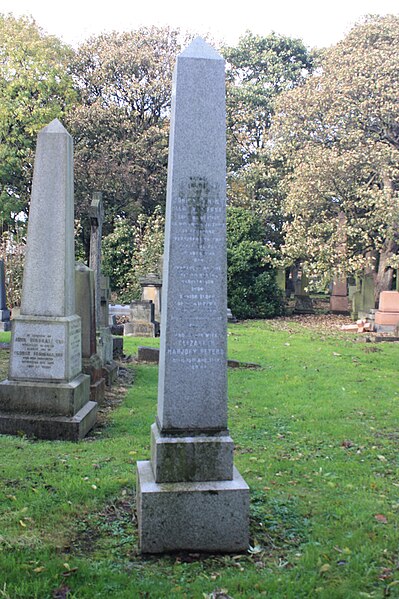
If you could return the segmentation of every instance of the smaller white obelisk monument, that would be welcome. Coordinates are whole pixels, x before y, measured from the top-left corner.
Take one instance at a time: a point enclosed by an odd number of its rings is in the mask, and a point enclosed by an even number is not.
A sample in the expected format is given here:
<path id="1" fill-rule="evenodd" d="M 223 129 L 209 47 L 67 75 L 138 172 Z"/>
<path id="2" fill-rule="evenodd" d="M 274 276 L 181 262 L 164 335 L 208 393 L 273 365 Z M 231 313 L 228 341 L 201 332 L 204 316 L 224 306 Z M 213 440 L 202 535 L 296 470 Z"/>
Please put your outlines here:
<path id="1" fill-rule="evenodd" d="M 81 319 L 75 313 L 74 201 L 73 190 L 73 139 L 57 119 L 38 132 L 28 229 L 22 296 L 21 313 L 13 322 L 12 337 L 8 380 L 0 382 L 0 433 L 15 434 L 22 432 L 39 438 L 76 440 L 85 435 L 96 422 L 97 403 L 89 401 L 89 376 L 82 374 L 81 341 Z"/>

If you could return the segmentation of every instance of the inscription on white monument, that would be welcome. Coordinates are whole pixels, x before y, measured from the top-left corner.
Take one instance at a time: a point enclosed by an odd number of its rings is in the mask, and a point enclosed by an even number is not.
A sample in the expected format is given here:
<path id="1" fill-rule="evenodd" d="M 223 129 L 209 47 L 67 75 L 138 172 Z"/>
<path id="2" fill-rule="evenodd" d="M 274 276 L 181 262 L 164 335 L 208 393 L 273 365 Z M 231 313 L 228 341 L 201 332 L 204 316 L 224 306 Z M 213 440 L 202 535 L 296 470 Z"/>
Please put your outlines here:
<path id="1" fill-rule="evenodd" d="M 10 362 L 10 377 L 14 379 L 27 380 L 65 380 L 79 372 L 81 361 L 80 320 L 70 323 L 41 322 L 37 323 L 27 322 L 20 322 L 16 320 L 13 344 L 13 356 Z M 70 362 L 69 367 L 69 372 L 67 372 L 67 331 L 68 323 L 70 328 L 69 347 Z"/>

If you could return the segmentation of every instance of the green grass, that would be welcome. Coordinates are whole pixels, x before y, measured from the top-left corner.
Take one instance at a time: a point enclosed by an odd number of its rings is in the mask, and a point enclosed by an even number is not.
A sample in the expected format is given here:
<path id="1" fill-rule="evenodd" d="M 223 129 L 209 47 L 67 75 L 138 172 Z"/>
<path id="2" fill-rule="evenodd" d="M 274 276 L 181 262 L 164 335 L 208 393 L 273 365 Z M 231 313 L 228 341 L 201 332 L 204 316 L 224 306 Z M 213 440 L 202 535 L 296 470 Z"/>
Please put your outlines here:
<path id="1" fill-rule="evenodd" d="M 251 551 L 241 556 L 209 556 L 187 555 L 144 558 L 138 554 L 134 496 L 136 459 L 149 459 L 150 426 L 156 414 L 157 366 L 133 365 L 135 379 L 122 404 L 103 414 L 104 426 L 98 427 L 88 439 L 78 443 L 34 441 L 16 437 L 0 436 L 0 598 L 116 598 L 209 598 L 218 589 L 235 598 L 319 598 L 399 597 L 398 531 L 399 526 L 398 409 L 399 396 L 398 379 L 399 345 L 359 343 L 351 336 L 307 330 L 299 324 L 259 321 L 229 326 L 229 357 L 262 365 L 262 370 L 235 369 L 229 371 L 229 424 L 236 447 L 235 463 L 251 488 Z M 158 340 L 125 338 L 125 353 L 134 353 L 138 345 L 156 345 Z M 6 351 L 0 350 L 0 374 L 6 376 Z M 9 339 L 9 334 L 0 334 L 0 342 Z"/>

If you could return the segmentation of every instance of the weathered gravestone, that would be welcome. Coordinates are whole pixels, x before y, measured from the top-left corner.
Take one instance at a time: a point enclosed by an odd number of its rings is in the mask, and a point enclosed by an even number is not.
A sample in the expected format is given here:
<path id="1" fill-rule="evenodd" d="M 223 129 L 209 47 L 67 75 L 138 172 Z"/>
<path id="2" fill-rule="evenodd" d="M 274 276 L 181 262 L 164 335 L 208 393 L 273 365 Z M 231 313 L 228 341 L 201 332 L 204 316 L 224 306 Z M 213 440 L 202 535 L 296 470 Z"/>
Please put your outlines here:
<path id="1" fill-rule="evenodd" d="M 101 192 L 94 192 L 92 201 L 89 209 L 90 223 L 91 227 L 90 234 L 90 243 L 89 266 L 94 271 L 95 289 L 96 315 L 96 322 L 98 327 L 101 320 L 100 311 L 101 281 L 101 259 L 102 227 L 104 219 L 104 211 Z"/>
<path id="2" fill-rule="evenodd" d="M 293 312 L 295 314 L 314 314 L 314 309 L 313 302 L 309 294 L 308 290 L 308 286 L 309 282 L 307 277 L 303 271 L 297 274 L 297 277 L 295 281 L 294 294 L 295 304 Z"/>
<path id="3" fill-rule="evenodd" d="M 347 277 L 335 278 L 332 285 L 332 292 L 330 298 L 330 312 L 334 314 L 349 314 L 350 311 L 349 306 L 348 292 Z"/>
<path id="4" fill-rule="evenodd" d="M 159 323 L 155 319 L 155 308 L 154 303 L 150 300 L 133 300 L 130 305 L 130 321 L 124 324 L 124 336 L 155 337 L 159 335 Z"/>
<path id="5" fill-rule="evenodd" d="M 375 313 L 375 288 L 374 277 L 372 273 L 368 273 L 357 279 L 357 289 L 352 296 L 352 307 L 351 316 L 355 319 L 365 319 L 373 316 L 372 312 Z"/>
<path id="6" fill-rule="evenodd" d="M 84 373 L 90 376 L 90 399 L 100 404 L 104 402 L 105 384 L 105 380 L 103 376 L 103 369 L 100 357 L 97 353 L 96 318 L 95 293 L 95 284 L 94 271 L 83 264 L 78 263 L 75 268 L 75 281 L 76 313 L 81 317 L 82 336 L 82 369 Z"/>
<path id="7" fill-rule="evenodd" d="M 7 331 L 11 330 L 10 313 L 11 312 L 7 309 L 6 300 L 5 272 L 4 267 L 4 261 L 0 259 L 0 331 Z"/>
<path id="8" fill-rule="evenodd" d="M 178 58 L 174 76 L 169 160 L 163 290 L 162 329 L 160 354 L 157 421 L 152 427 L 152 461 L 138 463 L 138 517 L 140 548 L 143 553 L 156 553 L 180 550 L 236 552 L 248 548 L 248 525 L 249 489 L 233 464 L 233 443 L 227 428 L 226 299 L 226 272 L 225 103 L 224 60 L 214 49 L 198 37 Z"/>
<path id="9" fill-rule="evenodd" d="M 150 273 L 145 277 L 139 279 L 140 284 L 142 288 L 142 294 L 141 299 L 144 301 L 148 300 L 153 302 L 154 306 L 154 318 L 159 324 L 161 320 L 161 302 L 162 286 L 162 282 L 161 278 L 154 273 Z"/>
<path id="10" fill-rule="evenodd" d="M 91 225 L 90 248 L 89 266 L 94 271 L 95 289 L 95 312 L 97 332 L 97 351 L 102 362 L 103 372 L 106 383 L 109 387 L 114 382 L 117 376 L 118 368 L 113 359 L 113 339 L 109 324 L 109 298 L 110 294 L 109 283 L 109 278 L 103 276 L 101 272 L 102 254 L 102 227 L 104 219 L 104 210 L 101 192 L 94 192 L 89 212 Z"/>
<path id="11" fill-rule="evenodd" d="M 10 434 L 26 433 L 40 438 L 76 440 L 84 436 L 96 422 L 97 403 L 89 401 L 89 376 L 82 374 L 81 357 L 81 321 L 75 312 L 74 204 L 73 191 L 73 139 L 57 119 L 39 132 L 36 151 L 29 220 L 20 315 L 14 319 L 12 335 L 8 380 L 0 382 L 0 432 Z"/>

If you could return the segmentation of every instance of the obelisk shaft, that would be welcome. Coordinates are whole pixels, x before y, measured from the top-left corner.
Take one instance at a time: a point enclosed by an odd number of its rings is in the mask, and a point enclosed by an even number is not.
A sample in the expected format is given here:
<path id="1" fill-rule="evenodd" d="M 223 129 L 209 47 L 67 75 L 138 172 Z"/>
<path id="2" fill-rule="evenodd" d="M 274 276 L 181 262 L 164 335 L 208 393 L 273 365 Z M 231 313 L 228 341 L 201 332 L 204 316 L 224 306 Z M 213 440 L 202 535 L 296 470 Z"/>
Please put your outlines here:
<path id="1" fill-rule="evenodd" d="M 37 143 L 26 249 L 21 308 L 21 315 L 58 316 L 62 317 L 74 314 L 75 308 L 74 275 L 74 212 L 73 189 L 73 143 L 70 135 L 58 120 L 54 120 L 39 132 Z"/>
<path id="2" fill-rule="evenodd" d="M 225 148 L 225 102 L 224 59 L 206 44 L 198 41 L 178 56 L 174 77 L 168 179 L 165 251 L 163 279 L 163 326 L 161 338 L 158 401 L 158 422 L 161 431 L 171 433 L 181 430 L 186 432 L 215 431 L 227 429 L 226 340 L 226 265 L 225 220 L 226 193 L 225 180 L 226 167 Z"/>

